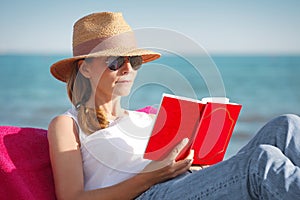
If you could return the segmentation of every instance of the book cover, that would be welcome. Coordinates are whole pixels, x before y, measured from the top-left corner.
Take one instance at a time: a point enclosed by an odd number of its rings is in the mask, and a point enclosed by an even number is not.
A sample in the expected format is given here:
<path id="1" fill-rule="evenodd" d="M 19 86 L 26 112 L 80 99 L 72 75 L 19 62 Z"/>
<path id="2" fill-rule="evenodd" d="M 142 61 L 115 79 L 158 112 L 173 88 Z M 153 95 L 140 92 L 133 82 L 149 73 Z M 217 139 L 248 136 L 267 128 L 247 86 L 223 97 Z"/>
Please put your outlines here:
<path id="1" fill-rule="evenodd" d="M 189 142 L 179 155 L 176 160 L 186 157 L 192 148 L 195 152 L 193 164 L 196 165 L 211 165 L 223 160 L 226 150 L 237 120 L 242 106 L 238 104 L 226 102 L 207 102 L 168 94 L 164 94 L 160 105 L 148 144 L 145 151 L 144 158 L 152 160 L 161 160 L 166 157 L 177 144 L 185 138 L 189 138 Z"/>

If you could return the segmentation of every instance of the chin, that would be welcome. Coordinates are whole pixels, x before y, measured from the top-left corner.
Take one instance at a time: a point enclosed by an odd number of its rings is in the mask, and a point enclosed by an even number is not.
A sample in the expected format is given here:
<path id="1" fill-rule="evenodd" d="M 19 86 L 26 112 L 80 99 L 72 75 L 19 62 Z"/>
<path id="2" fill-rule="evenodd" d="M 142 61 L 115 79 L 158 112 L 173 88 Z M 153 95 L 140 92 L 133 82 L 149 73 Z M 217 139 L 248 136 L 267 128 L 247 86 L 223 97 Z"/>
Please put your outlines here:
<path id="1" fill-rule="evenodd" d="M 113 93 L 114 96 L 128 96 L 129 95 L 131 90 L 126 90 L 122 89 L 124 90 L 115 90 Z"/>
<path id="2" fill-rule="evenodd" d="M 114 88 L 113 93 L 114 96 L 128 96 L 130 94 L 131 90 L 132 86 L 131 88 L 132 85 L 127 85 L 123 84 L 125 85 L 121 85 L 119 86 Z"/>

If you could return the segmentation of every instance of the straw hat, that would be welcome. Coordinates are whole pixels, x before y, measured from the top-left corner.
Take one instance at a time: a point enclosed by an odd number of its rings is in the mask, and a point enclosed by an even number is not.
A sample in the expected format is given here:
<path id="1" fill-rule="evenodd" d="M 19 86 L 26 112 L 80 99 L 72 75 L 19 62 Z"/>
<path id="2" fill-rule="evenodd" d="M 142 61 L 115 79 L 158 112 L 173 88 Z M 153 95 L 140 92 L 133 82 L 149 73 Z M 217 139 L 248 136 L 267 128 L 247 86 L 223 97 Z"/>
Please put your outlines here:
<path id="1" fill-rule="evenodd" d="M 142 56 L 144 63 L 160 58 L 160 54 L 150 50 L 137 48 L 135 38 L 131 27 L 127 24 L 122 15 L 122 13 L 104 12 L 100 13 L 94 13 L 86 16 L 80 19 L 74 24 L 73 31 L 73 57 L 61 60 L 53 64 L 50 69 L 52 75 L 59 80 L 65 82 L 68 80 L 74 62 L 89 57 L 112 56 Z"/>

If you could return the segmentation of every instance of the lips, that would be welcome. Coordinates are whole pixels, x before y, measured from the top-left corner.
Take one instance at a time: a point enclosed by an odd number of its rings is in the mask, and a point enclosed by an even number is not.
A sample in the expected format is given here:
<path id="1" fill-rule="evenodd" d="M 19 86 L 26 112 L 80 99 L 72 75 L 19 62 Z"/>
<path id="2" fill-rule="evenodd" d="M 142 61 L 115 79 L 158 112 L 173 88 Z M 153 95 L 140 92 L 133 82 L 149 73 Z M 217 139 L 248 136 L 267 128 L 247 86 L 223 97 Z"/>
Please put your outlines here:
<path id="1" fill-rule="evenodd" d="M 120 81 L 116 81 L 116 83 L 131 83 L 131 80 L 118 80 Z"/>

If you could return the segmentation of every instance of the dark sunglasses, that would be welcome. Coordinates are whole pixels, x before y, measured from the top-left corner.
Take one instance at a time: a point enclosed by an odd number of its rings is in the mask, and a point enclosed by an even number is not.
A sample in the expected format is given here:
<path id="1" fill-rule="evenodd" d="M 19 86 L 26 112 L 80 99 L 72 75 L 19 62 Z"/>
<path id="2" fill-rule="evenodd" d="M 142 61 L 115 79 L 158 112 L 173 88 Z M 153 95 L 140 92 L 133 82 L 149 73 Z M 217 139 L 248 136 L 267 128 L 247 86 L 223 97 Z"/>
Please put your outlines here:
<path id="1" fill-rule="evenodd" d="M 124 65 L 125 61 L 129 61 L 131 65 L 134 70 L 138 70 L 141 66 L 143 62 L 142 56 L 126 56 L 114 57 L 112 56 L 107 58 L 106 63 L 108 67 L 111 71 L 115 71 L 119 69 Z"/>

